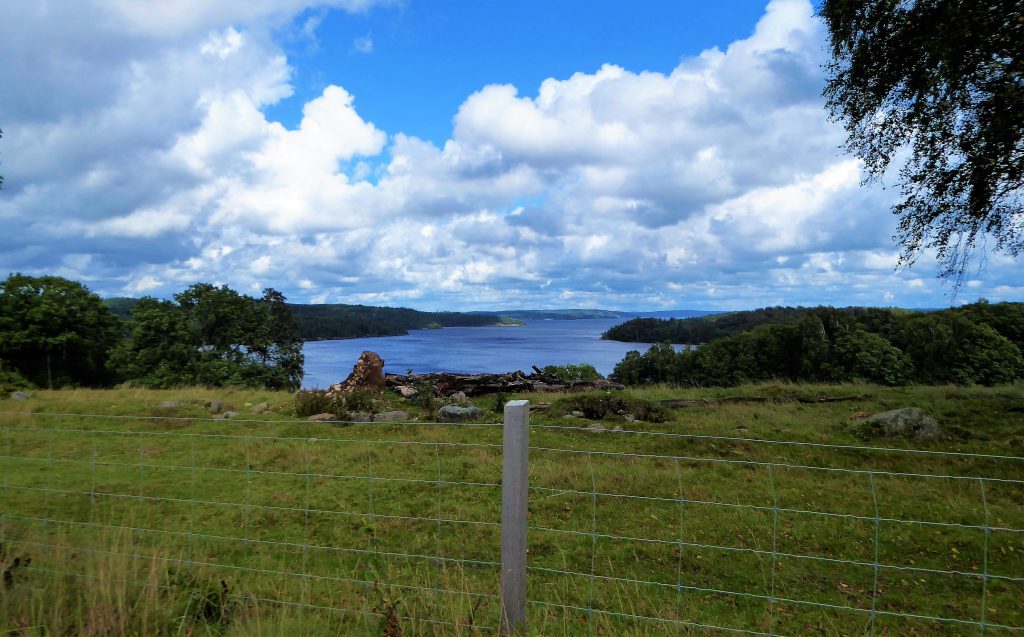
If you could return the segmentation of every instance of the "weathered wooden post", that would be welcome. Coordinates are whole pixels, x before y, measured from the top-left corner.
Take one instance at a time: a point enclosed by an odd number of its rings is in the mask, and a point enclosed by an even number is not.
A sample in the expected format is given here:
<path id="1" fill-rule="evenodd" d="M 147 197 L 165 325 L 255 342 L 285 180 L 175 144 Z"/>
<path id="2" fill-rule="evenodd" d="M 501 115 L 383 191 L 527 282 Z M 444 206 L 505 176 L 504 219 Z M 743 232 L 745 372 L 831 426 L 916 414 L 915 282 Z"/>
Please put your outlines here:
<path id="1" fill-rule="evenodd" d="M 524 399 L 507 402 L 504 408 L 501 552 L 501 617 L 499 634 L 504 637 L 523 632 L 526 614 L 526 571 L 527 547 L 529 402 Z"/>

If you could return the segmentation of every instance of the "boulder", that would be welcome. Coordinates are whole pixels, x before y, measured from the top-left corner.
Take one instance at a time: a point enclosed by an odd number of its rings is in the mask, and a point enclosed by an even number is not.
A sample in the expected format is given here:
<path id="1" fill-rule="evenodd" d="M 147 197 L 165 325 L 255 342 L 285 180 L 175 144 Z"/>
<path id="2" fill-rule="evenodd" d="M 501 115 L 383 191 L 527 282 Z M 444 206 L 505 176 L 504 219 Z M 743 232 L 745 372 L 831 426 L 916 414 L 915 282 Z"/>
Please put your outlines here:
<path id="1" fill-rule="evenodd" d="M 321 422 L 326 421 L 332 421 L 336 419 L 335 415 L 331 413 L 318 413 L 320 414 L 315 414 L 308 417 L 307 420 L 312 421 L 317 421 Z"/>
<path id="2" fill-rule="evenodd" d="M 390 411 L 379 413 L 373 416 L 373 422 L 394 422 L 409 421 L 411 417 L 407 412 L 401 411 Z"/>
<path id="3" fill-rule="evenodd" d="M 222 404 L 221 401 L 217 400 L 210 400 L 207 405 L 210 410 L 212 414 L 219 414 L 222 408 Z"/>
<path id="4" fill-rule="evenodd" d="M 269 406 L 267 402 L 262 402 L 254 406 L 250 409 L 254 413 L 263 413 L 269 410 Z"/>
<path id="5" fill-rule="evenodd" d="M 400 385 L 395 387 L 395 391 L 401 396 L 406 399 L 411 398 L 415 396 L 419 393 L 415 388 L 407 385 Z"/>
<path id="6" fill-rule="evenodd" d="M 27 400 L 31 397 L 27 393 L 19 391 L 15 391 L 10 395 L 12 399 L 19 400 Z"/>
<path id="7" fill-rule="evenodd" d="M 354 412 L 349 412 L 345 420 L 352 422 L 373 422 L 374 418 L 372 413 L 367 412 L 358 411 Z"/>
<path id="8" fill-rule="evenodd" d="M 466 394 L 462 391 L 457 391 L 449 396 L 449 400 L 451 404 L 460 405 L 466 405 L 468 402 Z"/>
<path id="9" fill-rule="evenodd" d="M 863 439 L 867 439 L 883 437 L 895 437 L 912 438 L 922 440 L 929 440 L 937 438 L 940 433 L 940 427 L 936 421 L 920 408 L 908 407 L 883 412 L 856 422 L 850 426 L 851 431 L 857 436 Z"/>
<path id="10" fill-rule="evenodd" d="M 326 392 L 328 397 L 349 393 L 359 389 L 383 389 L 385 385 L 383 369 L 384 362 L 379 355 L 371 351 L 363 351 L 346 380 L 341 383 L 330 386 Z"/>
<path id="11" fill-rule="evenodd" d="M 437 419 L 442 422 L 453 422 L 469 420 L 481 417 L 484 413 L 482 410 L 474 406 L 470 406 L 466 407 L 454 405 L 447 405 L 440 408 L 436 413 Z"/>

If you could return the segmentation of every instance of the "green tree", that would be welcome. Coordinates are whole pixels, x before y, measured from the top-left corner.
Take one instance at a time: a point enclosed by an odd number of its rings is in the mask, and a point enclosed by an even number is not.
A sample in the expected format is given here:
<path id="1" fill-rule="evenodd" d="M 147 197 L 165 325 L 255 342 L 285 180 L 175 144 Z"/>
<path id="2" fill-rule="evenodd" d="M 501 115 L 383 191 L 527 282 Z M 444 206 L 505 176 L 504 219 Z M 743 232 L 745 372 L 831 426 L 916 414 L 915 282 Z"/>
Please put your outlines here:
<path id="1" fill-rule="evenodd" d="M 33 277 L 21 274 L 13 274 L 0 283 L 0 360 L 36 385 L 51 387 L 68 384 L 93 386 L 109 384 L 114 379 L 106 365 L 108 353 L 121 337 L 121 323 L 97 296 L 80 283 L 54 276 Z"/>
<path id="2" fill-rule="evenodd" d="M 145 298 L 134 307 L 128 323 L 130 334 L 113 355 L 111 364 L 124 372 L 129 379 L 149 387 L 167 387 L 187 385 L 262 387 L 295 390 L 300 386 L 303 366 L 302 342 L 283 295 L 271 289 L 266 290 L 262 300 L 243 295 L 225 286 L 218 287 L 205 283 L 198 283 L 175 295 L 175 302 Z"/>
<path id="3" fill-rule="evenodd" d="M 832 380 L 841 381 L 856 379 L 887 385 L 902 385 L 908 383 L 913 375 L 914 367 L 910 357 L 881 336 L 860 330 L 855 330 L 836 339 L 832 349 L 832 355 L 829 366 L 833 371 Z"/>
<path id="4" fill-rule="evenodd" d="M 945 276 L 960 282 L 980 243 L 992 236 L 995 248 L 1016 257 L 1024 247 L 1024 60 L 1024 2 L 1009 0 L 824 0 L 821 11 L 829 32 L 832 56 L 825 95 L 832 118 L 843 123 L 848 134 L 847 148 L 864 161 L 869 181 L 880 179 L 894 159 L 907 157 L 898 175 L 902 198 L 893 210 L 900 218 L 897 238 L 903 249 L 901 264 L 911 265 L 924 248 L 935 248 Z"/>
<path id="5" fill-rule="evenodd" d="M 174 302 L 145 297 L 133 306 L 130 319 L 127 323 L 129 334 L 111 353 L 109 365 L 123 377 L 147 387 L 164 388 L 197 384 L 201 358 L 187 314 Z"/>

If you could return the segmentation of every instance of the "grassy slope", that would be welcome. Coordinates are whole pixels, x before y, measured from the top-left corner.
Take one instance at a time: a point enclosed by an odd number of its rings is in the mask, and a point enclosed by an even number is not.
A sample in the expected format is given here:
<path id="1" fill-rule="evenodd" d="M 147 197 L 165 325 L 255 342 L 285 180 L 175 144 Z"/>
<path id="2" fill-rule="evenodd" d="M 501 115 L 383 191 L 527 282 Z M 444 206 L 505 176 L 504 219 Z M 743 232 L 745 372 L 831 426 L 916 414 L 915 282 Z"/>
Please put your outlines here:
<path id="1" fill-rule="evenodd" d="M 361 553 L 365 550 L 487 561 L 498 559 L 498 526 L 429 520 L 499 521 L 500 495 L 497 487 L 436 485 L 439 474 L 443 482 L 492 483 L 500 481 L 501 449 L 405 443 L 501 444 L 498 427 L 337 426 L 289 421 L 290 394 L 212 390 L 39 392 L 29 401 L 0 401 L 1 513 L 22 517 L 2 519 L 3 569 L 17 557 L 32 557 L 32 567 L 76 572 L 74 576 L 48 576 L 45 571 L 13 569 L 14 582 L 0 589 L 0 631 L 25 627 L 21 634 L 106 634 L 387 634 L 387 621 L 376 615 L 313 611 L 253 602 L 252 597 L 420 617 L 463 624 L 496 625 L 497 603 L 489 598 L 436 593 L 409 587 L 495 593 L 495 568 Z M 874 569 L 842 562 L 771 557 L 776 552 L 871 563 L 875 556 L 875 521 L 781 512 L 775 518 L 771 507 L 875 516 L 875 503 L 867 476 L 708 461 L 743 460 L 924 473 L 1024 478 L 1024 463 L 873 453 L 533 428 L 530 445 L 578 452 L 531 451 L 531 525 L 562 531 L 530 531 L 530 567 L 598 574 L 596 578 L 531 571 L 530 599 L 665 618 L 668 624 L 595 614 L 596 635 L 711 634 L 673 620 L 790 635 L 866 634 L 871 614 L 769 601 L 770 596 L 871 609 Z M 625 424 L 627 429 L 861 445 L 841 428 L 854 414 L 912 405 L 933 413 L 952 435 L 923 448 L 1024 456 L 1024 386 L 982 388 L 765 385 L 728 390 L 646 390 L 635 394 L 650 398 L 711 398 L 735 395 L 867 395 L 845 403 L 724 404 L 677 409 L 666 425 Z M 877 557 L 882 564 L 978 573 L 987 566 L 989 574 L 1024 575 L 1024 534 L 953 527 L 881 523 Z M 981 525 L 986 517 L 977 482 L 877 476 L 872 479 L 880 517 Z M 880 569 L 877 610 L 977 620 L 982 612 L 980 578 Z M 993 579 L 985 586 L 987 622 L 1024 626 L 1024 584 Z M 985 496 L 990 526 L 1024 528 L 1024 488 L 987 483 Z M 20 412 L 209 417 L 203 402 L 215 399 L 259 422 L 97 420 Z M 588 634 L 587 614 L 532 605 L 531 631 L 546 635 Z M 978 633 L 977 627 L 881 616 L 875 619 L 874 634 L 960 635 Z M 406 635 L 494 633 L 399 620 Z M 575 494 L 590 491 L 665 498 L 648 500 Z M 272 412 L 252 416 L 245 404 L 269 402 Z M 406 588 L 355 584 L 338 578 L 403 584 Z M 645 542 L 594 538 L 593 533 L 649 539 Z M 537 413 L 532 424 L 571 425 Z M 690 462 L 645 458 L 643 454 L 699 458 Z M 164 399 L 183 402 L 177 410 L 157 407 Z M 700 592 L 697 588 L 736 591 L 742 596 Z M 587 457 L 585 450 L 632 454 Z M 150 581 L 150 588 L 117 581 L 124 579 Z M 706 504 L 671 502 L 680 495 Z M 551 395 L 532 395 L 533 403 L 551 401 Z M 80 429 L 59 435 L 41 428 Z M 118 531 L 121 526 L 164 531 Z M 130 497 L 89 496 L 89 491 Z M 182 436 L 194 432 L 228 437 Z M 490 410 L 494 399 L 477 401 Z"/>

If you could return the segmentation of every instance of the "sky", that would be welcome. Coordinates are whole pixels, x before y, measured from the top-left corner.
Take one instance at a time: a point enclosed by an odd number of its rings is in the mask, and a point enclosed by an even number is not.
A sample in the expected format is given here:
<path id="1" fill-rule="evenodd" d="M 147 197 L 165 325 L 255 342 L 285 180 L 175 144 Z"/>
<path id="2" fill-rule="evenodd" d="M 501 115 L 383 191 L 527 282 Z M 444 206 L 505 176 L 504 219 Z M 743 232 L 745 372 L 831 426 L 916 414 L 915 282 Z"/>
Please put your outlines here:
<path id="1" fill-rule="evenodd" d="M 897 269 L 894 179 L 863 187 L 861 164 L 842 151 L 843 130 L 828 120 L 822 97 L 827 38 L 808 0 L 650 0 L 637 4 L 597 0 L 479 0 L 42 0 L 10 3 L 0 24 L 0 223 L 0 273 L 56 274 L 82 282 L 102 296 L 169 296 L 200 280 L 256 295 L 271 286 L 297 303 L 356 303 L 450 310 L 579 307 L 622 309 L 747 309 L 772 305 L 850 305 L 938 307 L 986 298 L 992 301 L 1024 299 L 1020 264 L 1001 254 L 987 255 L 955 296 L 927 253 L 910 268 Z"/>

